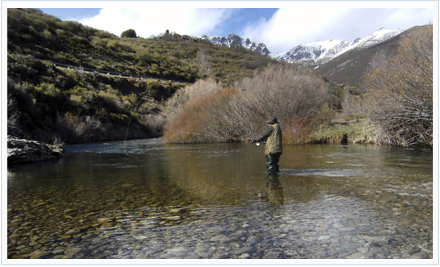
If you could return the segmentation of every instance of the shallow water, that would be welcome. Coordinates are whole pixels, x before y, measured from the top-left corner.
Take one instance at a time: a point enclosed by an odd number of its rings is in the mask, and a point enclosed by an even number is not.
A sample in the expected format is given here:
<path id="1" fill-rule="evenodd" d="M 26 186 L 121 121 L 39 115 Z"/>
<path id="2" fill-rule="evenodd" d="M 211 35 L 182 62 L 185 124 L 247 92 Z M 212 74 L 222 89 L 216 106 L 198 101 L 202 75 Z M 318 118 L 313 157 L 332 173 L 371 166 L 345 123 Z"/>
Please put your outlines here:
<path id="1" fill-rule="evenodd" d="M 68 146 L 63 158 L 57 161 L 18 166 L 8 168 L 8 258 L 51 258 L 142 259 L 258 259 L 262 258 L 293 259 L 433 259 L 433 170 L 433 152 L 367 145 L 320 145 L 286 146 L 280 161 L 281 174 L 272 176 L 266 174 L 263 146 L 236 143 L 224 144 L 164 145 L 161 139 L 152 139 Z"/>

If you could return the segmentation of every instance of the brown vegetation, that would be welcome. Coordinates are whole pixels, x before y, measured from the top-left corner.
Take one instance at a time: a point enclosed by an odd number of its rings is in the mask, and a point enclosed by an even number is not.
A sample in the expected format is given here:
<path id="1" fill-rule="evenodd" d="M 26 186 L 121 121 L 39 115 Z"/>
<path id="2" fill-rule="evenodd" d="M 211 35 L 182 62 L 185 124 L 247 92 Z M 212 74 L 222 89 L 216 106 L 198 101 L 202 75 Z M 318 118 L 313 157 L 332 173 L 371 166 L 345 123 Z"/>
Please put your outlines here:
<path id="1" fill-rule="evenodd" d="M 234 90 L 226 88 L 217 91 L 213 94 L 199 97 L 185 105 L 185 106 L 174 118 L 167 123 L 164 134 L 165 142 L 174 143 L 189 143 L 212 142 L 223 142 L 233 140 L 239 137 L 237 131 L 237 127 L 233 127 L 226 118 L 229 114 L 225 114 L 231 107 L 232 102 L 238 93 Z"/>
<path id="2" fill-rule="evenodd" d="M 284 141 L 288 143 L 297 143 L 311 132 L 313 128 L 323 123 L 327 123 L 332 119 L 334 112 L 328 106 L 328 84 L 312 71 L 289 64 L 270 65 L 262 72 L 252 78 L 246 78 L 234 84 L 232 89 L 222 88 L 213 81 L 204 81 L 205 87 L 200 83 L 180 90 L 168 103 L 167 111 L 170 116 L 164 133 L 166 142 L 200 142 L 244 140 L 259 133 L 266 126 L 264 122 L 269 116 L 277 116 L 284 131 Z"/>
<path id="3" fill-rule="evenodd" d="M 419 27 L 407 32 L 405 38 L 400 41 L 395 54 L 378 53 L 371 64 L 371 71 L 363 79 L 363 85 L 368 91 L 368 98 L 369 104 L 368 109 L 369 117 L 375 125 L 380 139 L 383 143 L 408 147 L 415 145 L 426 144 L 432 146 L 433 138 L 433 27 L 429 26 Z"/>

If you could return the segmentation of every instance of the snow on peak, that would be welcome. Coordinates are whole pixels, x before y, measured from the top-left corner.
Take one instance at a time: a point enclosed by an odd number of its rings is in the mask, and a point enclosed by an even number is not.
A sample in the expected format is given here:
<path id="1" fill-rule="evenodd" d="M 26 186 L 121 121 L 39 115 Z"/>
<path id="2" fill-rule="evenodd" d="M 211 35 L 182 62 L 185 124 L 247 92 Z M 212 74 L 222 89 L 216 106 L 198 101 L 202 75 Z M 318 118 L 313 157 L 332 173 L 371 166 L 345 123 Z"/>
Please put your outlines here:
<path id="1" fill-rule="evenodd" d="M 259 52 L 266 55 L 270 54 L 270 52 L 264 43 L 255 44 L 257 43 L 251 41 L 249 38 L 245 39 L 235 34 L 231 33 L 226 37 L 213 37 L 211 38 L 205 35 L 202 35 L 202 39 L 204 39 L 208 40 L 215 45 L 226 47 L 243 47 L 249 49 L 253 51 Z"/>
<path id="2" fill-rule="evenodd" d="M 330 40 L 318 42 L 314 42 L 303 45 L 299 45 L 286 52 L 281 53 L 271 56 L 274 58 L 281 61 L 286 61 L 292 63 L 298 63 L 311 62 L 315 64 L 321 64 L 327 62 L 340 55 L 350 50 L 357 48 L 363 49 L 374 45 L 380 43 L 401 33 L 404 30 L 390 30 L 385 28 L 381 28 L 365 38 L 358 38 L 355 40 L 350 42 L 339 40 Z"/>

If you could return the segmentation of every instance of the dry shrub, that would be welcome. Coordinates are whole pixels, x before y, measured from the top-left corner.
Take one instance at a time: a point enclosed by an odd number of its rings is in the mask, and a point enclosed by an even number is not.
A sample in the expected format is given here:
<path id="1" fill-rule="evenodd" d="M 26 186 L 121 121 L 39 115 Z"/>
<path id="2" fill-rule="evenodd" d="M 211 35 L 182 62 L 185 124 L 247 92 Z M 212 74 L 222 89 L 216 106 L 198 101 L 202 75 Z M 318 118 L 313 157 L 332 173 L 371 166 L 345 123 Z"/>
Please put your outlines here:
<path id="1" fill-rule="evenodd" d="M 298 144 L 303 142 L 310 133 L 311 131 L 311 127 L 310 123 L 306 121 L 299 118 L 295 118 L 286 122 L 283 122 L 283 141 L 287 141 L 291 144 L 297 143 Z"/>
<path id="2" fill-rule="evenodd" d="M 308 119 L 304 119 L 304 118 L 300 116 L 296 116 L 283 122 L 284 127 L 283 130 L 283 140 L 290 144 L 300 144 L 309 141 L 309 136 L 314 132 L 322 130 L 323 125 L 325 127 L 330 124 L 331 120 L 335 117 L 335 112 L 327 103 L 322 105 L 319 111 L 313 116 Z"/>
<path id="3" fill-rule="evenodd" d="M 331 119 L 332 114 L 326 103 L 328 95 L 328 85 L 312 71 L 300 68 L 291 64 L 270 65 L 262 72 L 252 78 L 247 78 L 235 83 L 232 89 L 222 89 L 220 85 L 212 80 L 200 81 L 194 85 L 185 88 L 180 91 L 168 102 L 166 112 L 168 121 L 164 132 L 165 142 L 189 143 L 198 142 L 224 142 L 234 140 L 244 140 L 258 134 L 267 126 L 265 122 L 269 116 L 277 116 L 284 133 L 284 141 L 288 143 L 294 143 L 309 134 L 314 127 Z"/>
<path id="4" fill-rule="evenodd" d="M 159 134 L 162 134 L 166 121 L 165 117 L 161 114 L 148 114 L 146 115 L 141 115 L 140 118 L 141 122 L 145 125 L 146 125 L 148 129 L 150 129 Z"/>
<path id="5" fill-rule="evenodd" d="M 164 113 L 168 120 L 172 120 L 175 115 L 182 111 L 186 104 L 191 102 L 200 97 L 211 95 L 218 91 L 223 87 L 212 79 L 208 79 L 206 80 L 199 80 L 195 83 L 178 90 L 167 102 Z"/>
<path id="6" fill-rule="evenodd" d="M 425 144 L 432 146 L 433 138 L 433 30 L 432 25 L 418 27 L 407 32 L 405 37 L 400 41 L 396 54 L 390 54 L 385 52 L 377 54 L 372 62 L 370 72 L 363 79 L 363 86 L 368 90 L 369 110 L 369 117 L 375 125 L 380 139 L 384 143 L 407 147 L 416 145 Z"/>
<path id="7" fill-rule="evenodd" d="M 200 96 L 191 102 L 186 104 L 173 118 L 167 122 L 164 132 L 164 141 L 167 143 L 191 143 L 214 142 L 223 142 L 234 138 L 236 135 L 225 118 L 223 112 L 224 108 L 229 105 L 230 100 L 236 93 L 236 91 L 229 89 L 223 89 L 218 91 L 213 95 Z"/>
<path id="8" fill-rule="evenodd" d="M 261 74 L 252 78 L 248 78 L 236 83 L 235 87 L 240 91 L 241 97 L 235 107 L 236 118 L 240 118 L 239 126 L 246 130 L 246 136 L 254 136 L 260 132 L 266 126 L 265 122 L 269 116 L 277 116 L 284 133 L 283 138 L 286 143 L 297 143 L 299 137 L 303 137 L 309 134 L 313 128 L 323 122 L 319 119 L 321 116 L 322 108 L 328 100 L 328 85 L 312 71 L 290 64 L 269 65 Z"/>
<path id="9" fill-rule="evenodd" d="M 57 128 L 63 140 L 69 143 L 73 143 L 84 140 L 89 141 L 93 141 L 93 133 L 101 127 L 101 122 L 97 118 L 89 116 L 85 116 L 81 117 L 73 114 L 70 112 L 68 112 L 63 115 L 58 114 L 57 119 Z"/>
<path id="10" fill-rule="evenodd" d="M 237 118 L 234 116 L 232 111 L 234 107 L 232 104 L 235 97 L 237 97 L 237 90 L 226 88 L 216 92 L 214 95 L 206 96 L 201 99 L 205 104 L 201 106 L 201 112 L 205 115 L 207 120 L 204 126 L 204 135 L 210 139 L 211 141 L 220 142 L 235 140 L 240 137 L 242 133 L 240 128 L 236 126 Z"/>
<path id="11" fill-rule="evenodd" d="M 201 128 L 199 123 L 205 119 L 204 115 L 199 112 L 194 112 L 188 108 L 188 109 L 181 112 L 177 118 L 171 122 L 167 123 L 164 132 L 164 142 L 169 143 L 193 143 L 202 142 L 201 135 Z"/>

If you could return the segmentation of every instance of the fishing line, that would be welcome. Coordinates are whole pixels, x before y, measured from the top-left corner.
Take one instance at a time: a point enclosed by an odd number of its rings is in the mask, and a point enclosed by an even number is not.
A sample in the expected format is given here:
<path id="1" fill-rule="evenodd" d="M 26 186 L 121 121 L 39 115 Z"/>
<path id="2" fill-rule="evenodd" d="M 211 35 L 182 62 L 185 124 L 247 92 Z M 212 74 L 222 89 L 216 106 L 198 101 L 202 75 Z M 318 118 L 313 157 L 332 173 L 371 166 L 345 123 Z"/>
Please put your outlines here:
<path id="1" fill-rule="evenodd" d="M 128 123 L 125 137 L 124 142 L 124 147 L 125 155 L 129 157 L 132 156 L 128 153 L 127 149 L 126 144 L 128 136 L 130 124 L 132 119 L 134 110 L 141 104 L 145 96 L 142 95 L 148 93 L 148 91 L 145 91 L 138 95 L 139 97 L 138 103 L 134 106 L 132 111 L 130 111 L 130 117 Z"/>

